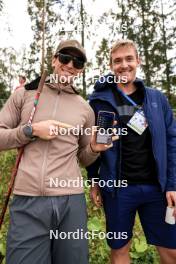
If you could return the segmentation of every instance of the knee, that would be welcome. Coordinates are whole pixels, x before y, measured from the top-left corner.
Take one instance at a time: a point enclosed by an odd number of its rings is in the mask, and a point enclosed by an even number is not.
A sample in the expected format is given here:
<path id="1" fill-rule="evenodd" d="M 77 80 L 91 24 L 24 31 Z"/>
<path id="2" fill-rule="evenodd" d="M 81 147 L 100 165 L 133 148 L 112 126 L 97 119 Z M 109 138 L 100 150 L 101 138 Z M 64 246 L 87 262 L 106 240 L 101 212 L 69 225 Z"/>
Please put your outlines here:
<path id="1" fill-rule="evenodd" d="M 157 247 L 157 249 L 161 257 L 161 258 L 166 259 L 170 262 L 167 263 L 175 264 L 176 262 L 176 249 L 172 249 L 160 247 Z"/>
<path id="2" fill-rule="evenodd" d="M 118 257 L 128 255 L 129 253 L 130 245 L 130 241 L 129 243 L 122 247 L 123 248 L 116 249 L 112 249 L 111 252 L 113 256 L 117 256 Z"/>
<path id="3" fill-rule="evenodd" d="M 176 249 L 166 249 L 165 253 L 169 259 L 173 261 L 173 263 L 176 263 Z"/>

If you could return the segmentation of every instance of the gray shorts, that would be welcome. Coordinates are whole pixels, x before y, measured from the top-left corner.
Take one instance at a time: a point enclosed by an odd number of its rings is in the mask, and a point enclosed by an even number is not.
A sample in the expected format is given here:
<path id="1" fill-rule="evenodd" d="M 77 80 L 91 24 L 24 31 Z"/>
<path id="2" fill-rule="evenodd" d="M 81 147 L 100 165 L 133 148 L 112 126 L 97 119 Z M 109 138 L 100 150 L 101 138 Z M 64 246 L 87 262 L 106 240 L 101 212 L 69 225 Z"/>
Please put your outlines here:
<path id="1" fill-rule="evenodd" d="M 10 206 L 10 224 L 7 239 L 7 243 L 6 264 L 64 264 L 88 264 L 88 242 L 82 234 L 87 231 L 87 218 L 86 203 L 84 194 L 77 194 L 73 195 L 48 197 L 34 197 L 15 195 Z"/>

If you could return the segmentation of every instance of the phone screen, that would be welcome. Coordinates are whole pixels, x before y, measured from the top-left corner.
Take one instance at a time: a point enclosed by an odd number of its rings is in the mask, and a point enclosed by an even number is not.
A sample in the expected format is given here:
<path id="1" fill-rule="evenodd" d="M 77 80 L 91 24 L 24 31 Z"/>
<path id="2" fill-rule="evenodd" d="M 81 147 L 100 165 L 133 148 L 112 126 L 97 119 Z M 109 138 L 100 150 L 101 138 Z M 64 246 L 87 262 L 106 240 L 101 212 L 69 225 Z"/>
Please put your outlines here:
<path id="1" fill-rule="evenodd" d="M 98 125 L 97 142 L 97 143 L 102 144 L 111 144 L 112 140 L 112 131 L 113 125 L 115 118 L 115 113 L 113 112 L 103 111 L 99 111 L 98 114 L 97 127 Z"/>

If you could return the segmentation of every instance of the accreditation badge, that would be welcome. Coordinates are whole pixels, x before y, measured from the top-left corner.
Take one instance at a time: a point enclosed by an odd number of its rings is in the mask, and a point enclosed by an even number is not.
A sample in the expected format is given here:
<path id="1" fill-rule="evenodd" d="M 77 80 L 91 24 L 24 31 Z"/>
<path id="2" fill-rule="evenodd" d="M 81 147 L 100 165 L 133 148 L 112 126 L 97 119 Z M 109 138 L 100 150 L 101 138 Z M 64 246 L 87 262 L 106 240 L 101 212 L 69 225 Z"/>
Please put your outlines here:
<path id="1" fill-rule="evenodd" d="M 144 112 L 142 109 L 138 109 L 132 117 L 127 124 L 127 126 L 134 130 L 134 131 L 140 135 L 142 135 L 142 134 L 148 126 L 147 121 L 145 117 Z"/>

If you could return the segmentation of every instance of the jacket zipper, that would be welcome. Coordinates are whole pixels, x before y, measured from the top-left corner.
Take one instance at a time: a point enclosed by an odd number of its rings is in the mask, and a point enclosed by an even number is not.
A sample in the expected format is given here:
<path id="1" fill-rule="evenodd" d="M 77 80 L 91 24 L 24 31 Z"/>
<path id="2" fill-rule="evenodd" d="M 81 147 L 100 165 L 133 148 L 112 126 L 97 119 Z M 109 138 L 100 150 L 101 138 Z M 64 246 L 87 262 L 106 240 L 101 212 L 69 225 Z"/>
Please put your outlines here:
<path id="1" fill-rule="evenodd" d="M 156 166 L 157 178 L 159 183 L 161 187 L 162 189 L 162 187 L 159 180 L 158 173 L 159 175 L 158 164 L 157 159 L 155 153 L 154 149 L 155 150 L 153 139 L 152 128 L 149 118 L 148 120 L 148 118 L 146 108 L 146 99 L 144 100 L 144 104 L 143 106 L 144 114 L 148 122 L 148 125 L 151 136 L 152 144 L 152 150 L 155 161 Z"/>
<path id="2" fill-rule="evenodd" d="M 42 175 L 41 183 L 41 187 L 40 191 L 42 196 L 45 196 L 44 186 L 44 182 L 46 170 L 46 166 L 47 156 L 49 148 L 49 142 L 50 144 L 49 140 L 46 144 L 47 144 L 45 149 L 43 161 L 42 167 L 42 171 L 41 175 Z M 59 91 L 56 97 L 54 108 L 54 109 L 52 113 L 52 117 L 50 117 L 54 120 L 55 117 L 58 104 L 58 100 L 59 96 L 58 96 L 60 93 L 60 91 Z"/>
<path id="3" fill-rule="evenodd" d="M 116 175 L 116 180 L 119 180 L 119 182 L 121 178 L 121 174 L 122 158 L 122 137 L 120 134 L 119 139 L 119 160 L 118 164 L 119 162 L 118 173 Z M 118 119 L 120 130 L 122 129 L 122 124 L 120 119 L 120 115 L 119 115 L 118 111 L 116 111 L 117 113 Z M 119 187 L 114 187 L 114 194 L 116 195 L 118 193 Z M 114 196 L 113 193 L 112 195 Z"/>

